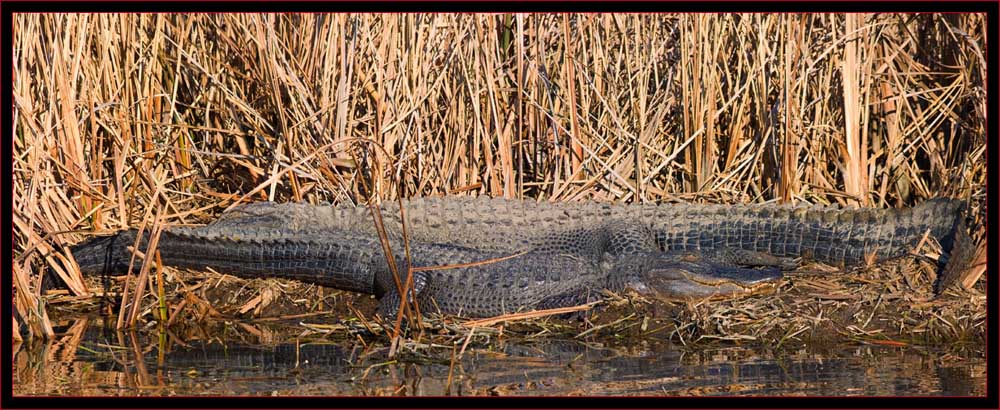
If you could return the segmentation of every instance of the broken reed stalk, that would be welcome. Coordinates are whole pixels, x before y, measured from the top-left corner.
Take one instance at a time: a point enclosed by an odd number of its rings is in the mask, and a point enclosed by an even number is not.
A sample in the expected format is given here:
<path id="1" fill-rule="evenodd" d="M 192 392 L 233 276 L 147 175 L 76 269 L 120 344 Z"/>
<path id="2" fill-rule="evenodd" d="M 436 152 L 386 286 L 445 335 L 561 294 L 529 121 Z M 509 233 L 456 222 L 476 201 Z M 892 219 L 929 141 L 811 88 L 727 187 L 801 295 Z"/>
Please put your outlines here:
<path id="1" fill-rule="evenodd" d="M 403 286 L 400 293 L 400 305 L 407 303 L 407 294 L 411 295 L 412 314 L 409 318 L 412 326 L 415 322 L 419 331 L 417 339 L 418 343 L 423 331 L 422 321 L 422 317 L 415 289 L 415 273 L 411 259 L 409 231 L 405 208 L 402 201 L 403 196 L 402 187 L 397 180 L 396 188 L 400 191 L 397 196 L 397 203 L 400 215 L 405 260 L 407 265 L 407 273 L 406 282 Z M 401 311 L 397 312 L 398 316 L 394 325 L 394 330 L 400 326 L 403 318 L 402 308 Z"/>
<path id="2" fill-rule="evenodd" d="M 116 329 L 133 328 L 141 306 L 141 302 L 146 293 L 146 285 L 149 280 L 149 271 L 156 262 L 155 256 L 160 236 L 163 230 L 163 207 L 158 209 L 151 229 L 150 238 L 144 251 L 145 252 L 139 274 L 135 283 L 135 291 L 133 292 L 131 302 L 123 297 L 121 306 L 124 312 L 125 306 L 132 306 L 124 323 L 124 327 L 120 326 Z M 121 323 L 121 316 L 119 316 L 119 323 Z"/>
<path id="3" fill-rule="evenodd" d="M 277 182 L 281 177 L 287 173 L 291 173 L 299 169 L 304 164 L 318 155 L 333 147 L 346 144 L 357 141 L 364 140 L 359 138 L 346 138 L 320 146 L 315 151 L 292 164 L 288 166 L 281 172 L 276 172 L 269 178 L 241 196 L 225 209 L 224 212 L 229 211 L 256 193 L 260 192 L 265 188 Z"/>
<path id="4" fill-rule="evenodd" d="M 978 282 L 985 272 L 987 268 L 987 258 L 986 243 L 984 242 L 978 246 L 976 250 L 974 261 L 959 279 L 960 282 L 965 289 L 972 289 L 974 285 Z"/>
<path id="5" fill-rule="evenodd" d="M 12 326 L 11 333 L 14 343 L 18 343 L 23 341 L 20 331 L 19 325 L 16 317 L 12 317 Z"/>
<path id="6" fill-rule="evenodd" d="M 402 280 L 400 277 L 398 266 L 392 252 L 387 233 L 385 229 L 379 202 L 372 202 L 368 206 L 372 216 L 383 252 L 400 298 L 398 311 L 395 319 L 391 338 L 394 342 L 394 347 L 401 333 L 401 324 L 404 317 L 410 317 L 409 311 L 410 307 L 408 300 L 412 286 L 412 281 L 408 280 Z M 396 351 L 392 348 L 391 352 Z M 406 277 L 409 279 L 410 275 Z"/>
<path id="7" fill-rule="evenodd" d="M 29 325 L 29 329 L 32 335 L 40 335 L 46 338 L 50 338 L 54 336 L 54 332 L 46 310 L 43 303 L 41 295 L 33 293 L 33 288 L 27 278 L 27 273 L 18 266 L 13 266 L 12 273 L 14 281 L 15 291 L 15 296 L 14 304 L 20 317 Z M 19 334 L 19 329 L 15 328 L 14 334 Z"/>
<path id="8" fill-rule="evenodd" d="M 443 270 L 481 266 L 495 263 L 521 256 L 529 252 L 528 250 L 501 257 L 482 260 L 480 261 L 460 263 L 444 265 L 418 267 L 412 268 L 412 272 L 418 272 Z"/>
<path id="9" fill-rule="evenodd" d="M 568 307 L 539 310 L 535 310 L 526 312 L 501 315 L 489 318 L 465 321 L 461 323 L 464 327 L 469 328 L 484 327 L 491 326 L 498 323 L 512 321 L 524 320 L 562 314 L 577 312 L 591 309 L 595 305 L 601 302 L 596 301 L 580 305 Z"/>
<path id="10" fill-rule="evenodd" d="M 392 331 L 390 335 L 391 343 L 389 354 L 390 359 L 395 356 L 402 333 L 402 322 L 404 318 L 409 319 L 412 325 L 414 316 L 411 312 L 410 296 L 413 289 L 412 272 L 408 272 L 406 280 L 400 280 L 399 269 L 390 244 L 381 211 L 380 195 L 372 187 L 382 185 L 369 182 L 367 178 L 362 178 L 362 184 L 371 196 L 368 200 L 368 207 L 372 217 L 383 253 L 395 284 L 400 300 L 398 306 L 397 316 L 393 323 Z M 371 155 L 376 175 L 382 175 L 381 162 L 376 155 Z M 405 260 L 408 270 L 410 265 L 409 244 L 404 236 Z M 401 211 L 403 206 L 399 203 Z"/>
<path id="11" fill-rule="evenodd" d="M 158 250 L 155 253 L 155 261 L 154 263 L 156 270 L 157 301 L 159 309 L 157 320 L 161 325 L 169 320 L 168 315 L 168 311 L 167 300 L 164 287 L 163 278 L 163 269 L 164 267 L 161 256 Z"/>
<path id="12" fill-rule="evenodd" d="M 869 205 L 868 164 L 868 109 L 862 110 L 862 106 L 869 107 L 868 79 L 874 74 L 868 71 L 871 67 L 869 57 L 873 50 L 860 48 L 871 43 L 862 41 L 871 37 L 861 35 L 874 27 L 864 24 L 866 15 L 862 14 L 845 15 L 845 44 L 843 66 L 844 101 L 847 157 L 845 161 L 844 183 L 846 192 L 853 197 L 851 202 L 863 206 Z"/>

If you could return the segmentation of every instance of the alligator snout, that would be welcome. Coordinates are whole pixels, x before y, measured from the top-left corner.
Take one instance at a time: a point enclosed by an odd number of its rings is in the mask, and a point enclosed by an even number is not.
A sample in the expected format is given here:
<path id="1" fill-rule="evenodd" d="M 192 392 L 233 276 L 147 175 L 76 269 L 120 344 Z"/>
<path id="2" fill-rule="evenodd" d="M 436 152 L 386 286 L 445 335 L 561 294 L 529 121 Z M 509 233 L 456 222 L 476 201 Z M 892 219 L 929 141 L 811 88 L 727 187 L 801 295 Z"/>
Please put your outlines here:
<path id="1" fill-rule="evenodd" d="M 646 296 L 666 301 L 686 301 L 710 298 L 728 298 L 740 296 L 764 294 L 773 292 L 778 281 L 782 276 L 781 270 L 774 267 L 759 269 L 746 268 L 721 265 L 703 261 L 692 261 L 688 257 L 657 264 L 644 273 L 640 282 L 630 285 L 634 290 Z"/>

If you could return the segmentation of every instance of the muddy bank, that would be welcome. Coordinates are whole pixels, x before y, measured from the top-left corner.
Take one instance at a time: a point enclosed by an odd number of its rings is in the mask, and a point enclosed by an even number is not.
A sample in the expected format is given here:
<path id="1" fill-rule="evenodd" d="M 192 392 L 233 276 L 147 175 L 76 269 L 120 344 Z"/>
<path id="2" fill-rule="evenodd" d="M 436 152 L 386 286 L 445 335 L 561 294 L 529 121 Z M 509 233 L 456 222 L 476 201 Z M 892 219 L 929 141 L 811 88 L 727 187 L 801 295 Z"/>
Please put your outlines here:
<path id="1" fill-rule="evenodd" d="M 852 343 L 894 346 L 917 345 L 968 345 L 981 347 L 985 339 L 985 280 L 981 280 L 972 291 L 955 286 L 936 297 L 932 290 L 934 271 L 930 264 L 909 258 L 847 274 L 818 265 L 807 266 L 781 280 L 771 294 L 734 299 L 676 303 L 647 300 L 633 294 L 608 294 L 603 303 L 575 313 L 493 323 L 438 316 L 430 312 L 409 327 L 409 338 L 464 336 L 471 322 L 482 331 L 525 335 L 586 337 L 610 343 L 643 340 L 688 345 L 732 344 L 770 346 Z M 234 319 L 251 322 L 283 321 L 300 324 L 301 332 L 349 337 L 360 328 L 372 336 L 388 337 L 394 324 L 381 323 L 372 317 L 376 302 L 373 297 L 286 280 L 272 279 L 245 280 L 228 275 L 166 268 L 162 307 L 156 292 L 144 299 L 138 322 L 142 328 L 166 323 L 168 327 Z M 53 317 L 98 312 L 102 306 L 106 313 L 117 314 L 122 277 L 111 278 L 107 299 L 66 297 L 65 291 L 48 292 L 47 301 Z M 101 279 L 90 277 L 92 288 L 103 294 Z"/>

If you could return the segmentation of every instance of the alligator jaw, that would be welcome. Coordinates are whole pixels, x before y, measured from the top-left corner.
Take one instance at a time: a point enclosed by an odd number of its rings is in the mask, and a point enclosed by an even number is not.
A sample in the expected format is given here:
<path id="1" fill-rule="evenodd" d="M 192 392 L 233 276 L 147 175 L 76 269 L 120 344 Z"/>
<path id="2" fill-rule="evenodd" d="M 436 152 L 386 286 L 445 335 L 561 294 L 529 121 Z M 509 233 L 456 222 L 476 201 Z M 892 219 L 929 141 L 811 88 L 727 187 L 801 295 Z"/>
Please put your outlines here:
<path id="1" fill-rule="evenodd" d="M 730 298 L 744 296 L 770 294 L 776 290 L 778 281 L 782 276 L 779 269 L 756 269 L 727 267 L 704 263 L 681 260 L 653 267 L 644 274 L 641 282 L 631 284 L 630 287 L 643 295 L 667 302 Z"/>

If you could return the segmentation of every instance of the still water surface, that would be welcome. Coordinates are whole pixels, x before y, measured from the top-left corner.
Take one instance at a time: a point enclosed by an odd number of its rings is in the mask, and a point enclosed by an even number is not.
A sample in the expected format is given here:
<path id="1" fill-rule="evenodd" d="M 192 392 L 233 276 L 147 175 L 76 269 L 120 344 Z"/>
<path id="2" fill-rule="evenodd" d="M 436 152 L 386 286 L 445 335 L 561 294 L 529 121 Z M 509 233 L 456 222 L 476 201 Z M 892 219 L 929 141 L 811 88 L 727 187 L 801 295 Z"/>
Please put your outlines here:
<path id="1" fill-rule="evenodd" d="M 695 350 L 687 347 L 662 344 L 612 348 L 568 338 L 469 346 L 463 355 L 456 355 L 461 346 L 426 347 L 389 361 L 381 343 L 344 340 L 340 341 L 288 339 L 260 342 L 274 337 L 228 337 L 225 332 L 211 336 L 180 339 L 176 334 L 152 332 L 153 336 L 111 331 L 91 320 L 81 319 L 59 327 L 60 336 L 50 342 L 28 342 L 14 347 L 14 395 L 77 396 L 128 395 L 614 395 L 884 395 L 896 396 L 935 395 L 959 396 L 984 395 L 986 365 L 982 356 L 964 356 L 923 347 L 844 346 L 817 351 L 804 347 L 765 352 L 738 346 Z"/>

